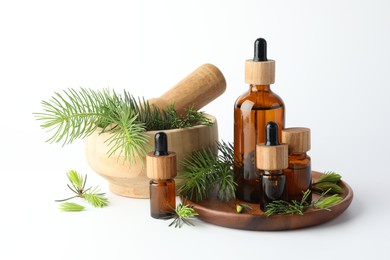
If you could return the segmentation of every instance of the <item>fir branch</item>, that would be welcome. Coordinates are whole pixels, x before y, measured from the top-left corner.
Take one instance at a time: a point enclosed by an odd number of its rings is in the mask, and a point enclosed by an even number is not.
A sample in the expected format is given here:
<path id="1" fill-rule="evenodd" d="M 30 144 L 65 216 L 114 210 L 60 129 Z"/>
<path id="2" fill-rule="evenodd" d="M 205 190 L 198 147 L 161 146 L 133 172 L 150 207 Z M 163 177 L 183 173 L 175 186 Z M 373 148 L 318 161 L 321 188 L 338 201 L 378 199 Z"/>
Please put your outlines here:
<path id="1" fill-rule="evenodd" d="M 44 112 L 40 113 L 34 113 L 37 119 L 44 122 L 41 127 L 50 131 L 55 131 L 53 135 L 48 140 L 50 143 L 63 141 L 63 144 L 71 144 L 75 139 L 87 137 L 95 131 L 99 126 L 99 123 L 108 122 L 110 114 L 106 111 L 110 111 L 110 107 L 117 105 L 118 101 L 115 95 L 112 98 L 109 92 L 107 89 L 100 93 L 89 89 L 81 88 L 79 92 L 73 89 L 64 90 L 62 94 L 56 92 L 49 101 L 42 101 L 42 104 Z"/>
<path id="2" fill-rule="evenodd" d="M 193 223 L 189 220 L 192 218 L 198 215 L 198 213 L 189 205 L 184 205 L 180 203 L 181 204 L 178 204 L 173 215 L 174 216 L 170 216 L 166 219 L 169 219 L 173 218 L 173 220 L 169 225 L 169 227 L 174 225 L 175 228 L 179 227 L 180 229 L 184 223 L 185 224 L 193 226 Z"/>
<path id="3" fill-rule="evenodd" d="M 233 174 L 232 145 L 228 143 L 223 142 L 217 144 L 220 155 L 216 155 L 209 149 L 204 149 L 194 153 L 192 157 L 183 163 L 183 165 L 186 169 L 178 176 L 183 180 L 178 185 L 179 189 L 178 190 L 180 194 L 192 200 L 197 201 L 204 200 L 215 187 L 217 190 L 217 195 L 220 200 L 228 201 L 235 198 L 236 183 L 234 181 Z"/>
<path id="4" fill-rule="evenodd" d="M 229 143 L 222 140 L 221 142 L 217 142 L 217 145 L 219 153 L 219 160 L 223 162 L 224 162 L 231 167 L 233 167 L 234 163 L 234 147 L 232 143 Z"/>
<path id="5" fill-rule="evenodd" d="M 223 161 L 216 160 L 215 164 L 214 171 L 216 187 L 217 187 L 218 191 L 217 195 L 219 199 L 224 201 L 228 201 L 231 199 L 235 198 L 235 192 L 236 184 L 235 184 L 232 172 L 232 168 L 228 164 Z"/>
<path id="6" fill-rule="evenodd" d="M 89 136 L 98 129 L 102 128 L 102 132 L 110 132 L 114 135 L 106 141 L 110 147 L 108 156 L 110 156 L 116 153 L 123 156 L 125 160 L 129 160 L 133 163 L 137 157 L 143 158 L 146 150 L 147 136 L 142 132 L 153 130 L 164 130 L 168 129 L 189 127 L 200 124 L 205 125 L 210 125 L 211 121 L 204 116 L 203 112 L 199 112 L 192 108 L 189 108 L 186 115 L 182 116 L 178 115 L 175 110 L 173 104 L 165 109 L 160 109 L 155 106 L 150 106 L 148 102 L 141 98 L 136 99 L 125 90 L 122 96 L 108 89 L 101 91 L 82 88 L 80 90 L 70 89 L 63 91 L 63 93 L 56 93 L 47 101 L 42 101 L 43 112 L 39 113 L 33 113 L 37 120 L 42 121 L 41 127 L 53 133 L 47 141 L 51 143 L 63 142 L 63 145 L 72 143 L 75 139 L 82 139 Z"/>
<path id="7" fill-rule="evenodd" d="M 344 199 L 336 194 L 329 197 L 325 197 L 326 194 L 330 192 L 330 189 L 321 194 L 319 198 L 315 201 L 309 204 L 306 201 L 311 192 L 310 190 L 305 191 L 301 201 L 299 202 L 294 200 L 290 202 L 285 201 L 281 200 L 277 200 L 273 201 L 267 205 L 267 208 L 264 214 L 268 216 L 279 214 L 280 215 L 292 214 L 296 214 L 303 215 L 306 210 L 310 207 L 330 211 L 329 207 L 333 206 L 341 202 Z"/>
<path id="8" fill-rule="evenodd" d="M 136 158 L 142 158 L 146 153 L 146 145 L 148 142 L 148 138 L 145 133 L 144 134 L 145 130 L 142 123 L 134 123 L 137 118 L 137 115 L 129 119 L 130 113 L 128 110 L 130 108 L 124 108 L 119 111 L 119 115 L 117 123 L 118 128 L 114 128 L 109 131 L 113 134 L 105 141 L 109 147 L 108 156 L 112 156 L 114 154 L 118 155 L 118 160 L 122 156 L 124 157 L 124 161 L 129 160 L 130 162 L 134 162 Z"/>
<path id="9" fill-rule="evenodd" d="M 182 171 L 178 177 L 184 181 L 178 183 L 178 192 L 183 195 L 192 200 L 199 201 L 208 197 L 208 193 L 213 185 L 215 178 L 214 174 L 212 174 L 214 170 L 214 165 L 216 161 L 216 156 L 209 149 L 205 149 L 194 153 L 191 159 L 189 159 L 183 162 L 182 163 L 186 170 Z"/>
<path id="10" fill-rule="evenodd" d="M 306 202 L 309 195 L 310 195 L 311 192 L 308 188 L 303 194 L 303 196 L 300 202 L 294 200 L 290 202 L 289 202 L 282 200 L 276 200 L 268 204 L 266 208 L 265 215 L 270 216 L 270 215 L 281 214 L 296 214 L 303 215 L 304 211 L 309 207 L 308 203 Z"/>
<path id="11" fill-rule="evenodd" d="M 98 187 L 93 188 L 92 186 L 85 190 L 86 179 L 87 181 L 87 175 L 84 177 L 75 171 L 71 169 L 67 174 L 68 178 L 71 183 L 72 187 L 68 184 L 67 185 L 69 188 L 75 195 L 71 197 L 64 199 L 60 200 L 56 200 L 56 202 L 61 202 L 69 200 L 78 197 L 84 199 L 95 207 L 103 207 L 108 205 L 108 198 L 104 197 L 105 193 L 100 193 Z M 70 208 L 68 209 L 77 208 L 74 204 L 64 203 L 63 202 L 65 209 Z M 73 211 L 71 210 L 63 210 L 66 211 Z M 76 211 L 78 210 L 73 210 Z"/>

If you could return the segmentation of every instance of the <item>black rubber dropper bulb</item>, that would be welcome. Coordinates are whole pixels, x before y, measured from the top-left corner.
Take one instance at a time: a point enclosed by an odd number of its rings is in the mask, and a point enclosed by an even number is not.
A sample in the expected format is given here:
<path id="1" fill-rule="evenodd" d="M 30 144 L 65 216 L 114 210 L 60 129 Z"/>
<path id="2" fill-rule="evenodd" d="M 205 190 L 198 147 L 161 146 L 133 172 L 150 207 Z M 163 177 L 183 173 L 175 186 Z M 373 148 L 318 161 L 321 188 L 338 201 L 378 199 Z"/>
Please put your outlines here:
<path id="1" fill-rule="evenodd" d="M 278 137 L 278 126 L 275 122 L 271 121 L 267 123 L 265 127 L 265 136 L 266 134 L 265 146 L 273 146 L 280 145 Z"/>
<path id="2" fill-rule="evenodd" d="M 168 144 L 167 137 L 166 133 L 162 132 L 159 132 L 155 134 L 155 148 L 154 155 L 157 156 L 161 156 L 168 155 Z"/>
<path id="3" fill-rule="evenodd" d="M 266 40 L 262 38 L 257 38 L 254 44 L 254 56 L 253 61 L 259 62 L 263 61 L 267 61 L 267 44 Z"/>

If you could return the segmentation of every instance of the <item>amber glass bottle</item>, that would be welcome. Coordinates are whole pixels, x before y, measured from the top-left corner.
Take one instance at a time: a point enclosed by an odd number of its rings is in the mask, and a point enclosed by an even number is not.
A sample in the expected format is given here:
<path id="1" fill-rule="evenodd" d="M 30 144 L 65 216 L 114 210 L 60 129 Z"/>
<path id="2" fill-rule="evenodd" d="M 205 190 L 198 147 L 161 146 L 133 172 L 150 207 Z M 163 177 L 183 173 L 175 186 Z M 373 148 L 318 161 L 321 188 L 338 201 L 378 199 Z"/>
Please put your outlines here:
<path id="1" fill-rule="evenodd" d="M 167 146 L 168 148 L 167 135 L 163 132 L 158 132 L 155 136 L 155 151 L 148 153 L 146 157 L 147 169 L 147 176 L 152 179 L 150 182 L 150 204 L 151 216 L 154 218 L 163 218 L 173 214 L 176 206 L 175 183 L 174 178 L 177 172 L 176 167 L 176 154 L 172 152 L 168 152 Z"/>
<path id="2" fill-rule="evenodd" d="M 282 142 L 287 144 L 289 148 L 288 169 L 283 170 L 286 177 L 286 186 L 287 200 L 291 201 L 292 200 L 301 201 L 303 196 L 303 192 L 311 188 L 311 158 L 306 154 L 310 149 L 310 129 L 302 127 L 296 127 L 292 128 L 287 128 L 282 131 Z M 311 203 L 312 195 L 311 197 L 311 193 L 307 200 L 307 203 Z"/>
<path id="3" fill-rule="evenodd" d="M 256 148 L 256 154 L 257 168 L 261 171 L 260 182 L 260 206 L 261 210 L 266 211 L 268 204 L 276 200 L 286 200 L 286 177 L 283 170 L 288 167 L 288 146 L 285 144 L 280 144 L 278 140 L 278 125 L 272 121 L 266 124 L 266 143 L 258 144 Z"/>
<path id="4" fill-rule="evenodd" d="M 245 82 L 250 84 L 249 90 L 239 97 L 236 102 L 234 108 L 234 153 L 235 157 L 234 178 L 237 184 L 236 197 L 241 200 L 249 202 L 258 203 L 260 194 L 259 185 L 259 176 L 256 169 L 255 150 L 256 144 L 260 143 L 264 143 L 265 139 L 264 129 L 267 122 L 272 121 L 276 122 L 279 127 L 279 136 L 281 136 L 281 130 L 283 129 L 285 120 L 285 108 L 284 103 L 278 95 L 271 91 L 270 85 L 274 83 L 275 75 L 275 61 L 271 60 L 267 60 L 266 49 L 266 41 L 260 38 L 255 41 L 255 52 L 253 60 L 247 60 L 245 67 Z"/>
<path id="5" fill-rule="evenodd" d="M 176 202 L 175 189 L 175 183 L 174 179 L 152 179 L 150 182 L 150 202 L 151 216 L 154 218 L 162 218 L 168 216 L 172 214 L 175 207 Z"/>

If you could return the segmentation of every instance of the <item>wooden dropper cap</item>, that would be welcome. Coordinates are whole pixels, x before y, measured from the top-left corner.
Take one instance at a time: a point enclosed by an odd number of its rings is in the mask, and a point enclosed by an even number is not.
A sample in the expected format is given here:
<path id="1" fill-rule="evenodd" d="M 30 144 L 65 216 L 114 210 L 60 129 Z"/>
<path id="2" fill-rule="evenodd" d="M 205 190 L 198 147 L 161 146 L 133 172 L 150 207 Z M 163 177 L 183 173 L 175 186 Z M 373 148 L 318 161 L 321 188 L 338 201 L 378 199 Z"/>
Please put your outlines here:
<path id="1" fill-rule="evenodd" d="M 266 142 L 262 144 L 258 144 L 256 147 L 256 164 L 258 169 L 263 170 L 280 170 L 288 168 L 288 145 L 284 144 L 279 144 L 278 137 L 278 126 L 275 122 L 271 121 L 265 126 L 266 132 Z"/>
<path id="2" fill-rule="evenodd" d="M 275 83 L 275 60 L 267 60 L 267 44 L 264 38 L 260 38 L 255 41 L 254 46 L 254 56 L 253 60 L 246 60 L 245 65 L 245 82 L 249 84 L 258 85 L 269 85 Z"/>
<path id="3" fill-rule="evenodd" d="M 159 132 L 155 134 L 155 152 L 149 152 L 146 157 L 147 177 L 153 179 L 169 179 L 173 178 L 177 175 L 176 158 L 176 153 L 172 152 L 168 152 L 168 144 L 167 135 L 163 132 Z"/>
<path id="4" fill-rule="evenodd" d="M 286 128 L 282 130 L 282 142 L 287 144 L 289 147 L 289 152 L 306 152 L 310 150 L 311 148 L 311 135 L 310 130 L 309 128 L 301 127 L 295 127 L 291 128 Z"/>

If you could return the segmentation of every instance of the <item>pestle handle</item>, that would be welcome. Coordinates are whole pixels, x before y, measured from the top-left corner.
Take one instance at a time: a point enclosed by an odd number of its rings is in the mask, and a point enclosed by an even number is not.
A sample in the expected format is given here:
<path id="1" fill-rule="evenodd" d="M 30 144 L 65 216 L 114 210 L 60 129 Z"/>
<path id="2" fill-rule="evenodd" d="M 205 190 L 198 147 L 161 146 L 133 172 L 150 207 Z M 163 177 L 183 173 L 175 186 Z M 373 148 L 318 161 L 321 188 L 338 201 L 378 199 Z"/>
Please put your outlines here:
<path id="1" fill-rule="evenodd" d="M 161 96 L 158 98 L 150 99 L 148 104 L 153 104 L 162 109 L 166 109 L 167 106 L 173 103 L 178 114 L 184 114 L 186 109 L 193 106 L 195 110 L 199 110 L 222 94 L 226 88 L 226 81 L 220 70 L 215 66 L 211 64 L 203 64 Z"/>

